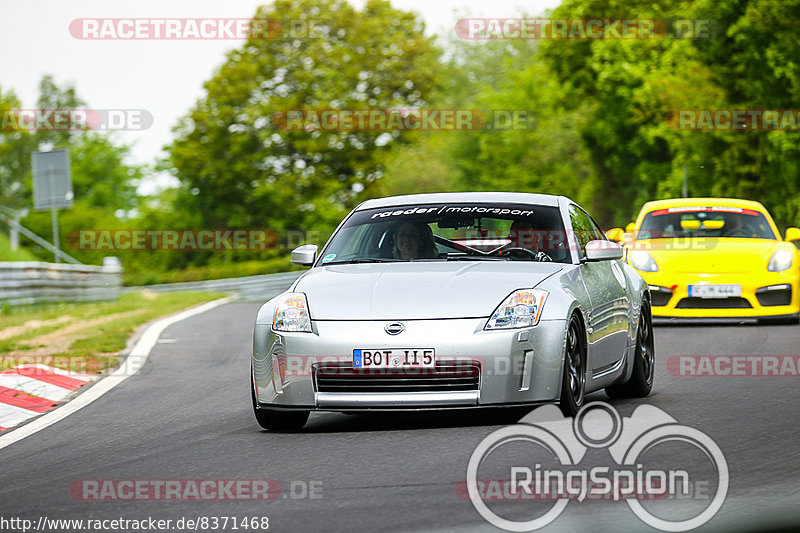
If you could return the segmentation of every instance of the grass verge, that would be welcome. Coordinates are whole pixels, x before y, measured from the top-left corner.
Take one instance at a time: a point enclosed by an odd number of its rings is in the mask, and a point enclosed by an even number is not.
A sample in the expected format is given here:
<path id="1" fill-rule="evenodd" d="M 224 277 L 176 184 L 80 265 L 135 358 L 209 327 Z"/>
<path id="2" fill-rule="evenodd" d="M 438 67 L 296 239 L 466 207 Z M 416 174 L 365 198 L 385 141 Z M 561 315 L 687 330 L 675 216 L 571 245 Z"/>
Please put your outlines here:
<path id="1" fill-rule="evenodd" d="M 71 371 L 99 373 L 116 366 L 119 361 L 119 354 L 137 327 L 154 319 L 165 316 L 192 306 L 224 297 L 222 293 L 194 292 L 158 293 L 150 291 L 123 294 L 117 301 L 48 304 L 32 306 L 4 308 L 0 314 L 0 370 L 26 363 L 41 363 Z"/>
<path id="2" fill-rule="evenodd" d="M 9 237 L 2 231 L 0 231 L 0 261 L 39 261 L 30 251 L 23 247 L 20 247 L 16 250 L 12 250 Z M 2 221 L 0 224 L 4 224 Z"/>
<path id="3" fill-rule="evenodd" d="M 268 274 L 300 270 L 307 268 L 292 264 L 286 256 L 262 261 L 248 261 L 198 267 L 187 267 L 180 270 L 160 272 L 137 269 L 123 269 L 123 286 L 139 286 L 166 283 L 188 282 L 240 277 Z"/>

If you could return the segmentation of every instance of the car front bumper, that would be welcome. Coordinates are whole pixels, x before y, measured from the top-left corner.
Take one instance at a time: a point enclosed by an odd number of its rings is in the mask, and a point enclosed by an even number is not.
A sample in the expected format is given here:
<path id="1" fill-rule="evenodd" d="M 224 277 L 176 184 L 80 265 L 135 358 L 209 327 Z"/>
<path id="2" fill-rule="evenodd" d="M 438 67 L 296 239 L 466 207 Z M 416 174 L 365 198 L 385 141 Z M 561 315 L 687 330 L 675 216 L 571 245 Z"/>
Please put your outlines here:
<path id="1" fill-rule="evenodd" d="M 774 318 L 791 317 L 800 312 L 799 277 L 797 268 L 782 272 L 769 272 L 754 274 L 733 273 L 729 274 L 678 274 L 667 272 L 641 273 L 650 287 L 653 318 Z M 709 298 L 689 297 L 688 285 L 741 285 L 741 296 L 729 298 Z"/>
<path id="2" fill-rule="evenodd" d="M 313 321 L 311 333 L 277 332 L 268 324 L 255 324 L 252 364 L 254 386 L 259 407 L 279 409 L 335 410 L 364 410 L 381 409 L 396 410 L 536 404 L 556 401 L 560 393 L 566 326 L 565 320 L 543 320 L 536 326 L 524 329 L 484 331 L 485 318 L 468 319 L 404 320 L 405 330 L 396 336 L 390 336 L 383 330 L 388 321 Z M 352 369 L 353 349 L 431 349 L 435 350 L 437 366 L 433 371 L 415 369 L 408 372 L 363 371 Z M 331 390 L 329 378 L 338 380 L 335 390 Z"/>

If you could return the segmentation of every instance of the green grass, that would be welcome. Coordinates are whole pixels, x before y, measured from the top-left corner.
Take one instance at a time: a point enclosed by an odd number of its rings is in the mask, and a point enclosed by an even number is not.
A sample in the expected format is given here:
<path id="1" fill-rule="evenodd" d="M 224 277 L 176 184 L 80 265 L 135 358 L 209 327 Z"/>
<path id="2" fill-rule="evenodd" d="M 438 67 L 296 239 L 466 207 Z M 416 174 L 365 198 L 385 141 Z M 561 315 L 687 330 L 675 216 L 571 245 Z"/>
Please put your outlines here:
<path id="1" fill-rule="evenodd" d="M 10 240 L 7 234 L 0 231 L 0 261 L 39 261 L 28 249 L 21 247 L 14 251 L 11 250 Z"/>
<path id="2" fill-rule="evenodd" d="M 68 370 L 98 372 L 114 367 L 118 362 L 118 353 L 122 350 L 137 327 L 154 319 L 171 314 L 189 307 L 223 297 L 222 293 L 194 293 L 188 292 L 166 293 L 141 292 L 122 295 L 116 302 L 65 303 L 7 308 L 0 312 L 0 333 L 6 328 L 21 325 L 34 320 L 46 321 L 63 316 L 71 317 L 66 322 L 29 328 L 23 332 L 0 341 L 0 370 L 26 362 L 40 362 Z M 115 318 L 107 322 L 64 336 L 66 347 L 40 345 L 34 341 L 40 335 L 55 334 L 67 327 L 107 316 L 131 311 L 142 311 L 133 315 Z M 33 351 L 38 352 L 34 361 L 8 355 L 12 351 Z"/>
<path id="3" fill-rule="evenodd" d="M 262 261 L 249 261 L 199 267 L 188 267 L 184 269 L 164 272 L 133 270 L 123 270 L 123 286 L 138 286 L 165 283 L 189 282 L 277 273 L 300 270 L 307 268 L 292 264 L 286 256 Z"/>

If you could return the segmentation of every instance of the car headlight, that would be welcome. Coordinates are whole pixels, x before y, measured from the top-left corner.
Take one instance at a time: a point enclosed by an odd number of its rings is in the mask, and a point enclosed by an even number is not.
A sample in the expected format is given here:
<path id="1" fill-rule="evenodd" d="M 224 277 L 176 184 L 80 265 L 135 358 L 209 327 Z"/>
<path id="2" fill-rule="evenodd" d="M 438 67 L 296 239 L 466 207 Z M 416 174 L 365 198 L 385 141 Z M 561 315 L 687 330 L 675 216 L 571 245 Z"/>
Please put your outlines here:
<path id="1" fill-rule="evenodd" d="M 306 297 L 304 293 L 288 293 L 277 303 L 274 315 L 273 324 L 273 329 L 278 331 L 299 332 L 311 332 L 312 330 Z"/>
<path id="2" fill-rule="evenodd" d="M 647 272 L 655 272 L 659 270 L 659 268 L 651 254 L 645 251 L 639 250 L 633 250 L 629 256 L 629 264 L 637 270 Z"/>
<path id="3" fill-rule="evenodd" d="M 500 304 L 492 314 L 484 329 L 509 329 L 535 326 L 538 322 L 548 295 L 547 291 L 539 289 L 526 289 L 515 291 Z"/>
<path id="4" fill-rule="evenodd" d="M 769 271 L 776 272 L 784 271 L 788 269 L 792 266 L 793 259 L 793 255 L 791 251 L 786 249 L 781 249 L 774 252 L 771 257 L 767 267 Z"/>

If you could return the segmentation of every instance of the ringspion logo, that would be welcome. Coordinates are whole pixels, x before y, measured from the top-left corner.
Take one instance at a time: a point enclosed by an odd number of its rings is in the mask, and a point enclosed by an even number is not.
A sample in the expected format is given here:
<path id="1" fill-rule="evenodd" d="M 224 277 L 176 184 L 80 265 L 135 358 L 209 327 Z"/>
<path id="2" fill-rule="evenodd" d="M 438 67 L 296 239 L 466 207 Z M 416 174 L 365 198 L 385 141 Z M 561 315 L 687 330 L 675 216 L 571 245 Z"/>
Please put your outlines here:
<path id="1" fill-rule="evenodd" d="M 601 500 L 624 501 L 638 518 L 654 528 L 672 532 L 687 531 L 703 525 L 716 515 L 725 500 L 729 484 L 728 466 L 722 451 L 708 435 L 696 429 L 681 425 L 664 411 L 650 405 L 641 405 L 624 420 L 610 404 L 594 402 L 583 407 L 573 419 L 564 417 L 556 406 L 546 406 L 535 410 L 517 424 L 497 430 L 482 440 L 475 449 L 467 465 L 466 486 L 470 501 L 481 516 L 494 526 L 507 531 L 531 531 L 542 528 L 556 520 L 570 502 Z M 498 480 L 498 473 L 507 494 L 485 491 L 486 480 Z M 492 502 L 516 501 L 514 519 L 509 518 L 509 507 L 502 507 L 502 515 Z M 610 455 L 612 462 L 609 467 L 598 463 L 598 455 Z M 526 510 L 525 519 L 518 518 Z"/>

